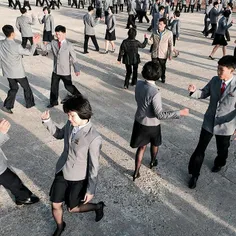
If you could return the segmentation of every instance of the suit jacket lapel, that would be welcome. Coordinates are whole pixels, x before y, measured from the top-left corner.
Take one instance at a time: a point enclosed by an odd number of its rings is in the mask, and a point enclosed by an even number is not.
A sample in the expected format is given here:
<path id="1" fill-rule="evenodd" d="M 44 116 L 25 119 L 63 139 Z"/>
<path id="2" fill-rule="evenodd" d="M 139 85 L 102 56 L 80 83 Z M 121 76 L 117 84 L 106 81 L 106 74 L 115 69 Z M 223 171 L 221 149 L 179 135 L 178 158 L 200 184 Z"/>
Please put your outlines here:
<path id="1" fill-rule="evenodd" d="M 90 130 L 91 126 L 91 121 L 90 123 L 77 132 L 74 137 L 73 140 L 78 140 Z"/>

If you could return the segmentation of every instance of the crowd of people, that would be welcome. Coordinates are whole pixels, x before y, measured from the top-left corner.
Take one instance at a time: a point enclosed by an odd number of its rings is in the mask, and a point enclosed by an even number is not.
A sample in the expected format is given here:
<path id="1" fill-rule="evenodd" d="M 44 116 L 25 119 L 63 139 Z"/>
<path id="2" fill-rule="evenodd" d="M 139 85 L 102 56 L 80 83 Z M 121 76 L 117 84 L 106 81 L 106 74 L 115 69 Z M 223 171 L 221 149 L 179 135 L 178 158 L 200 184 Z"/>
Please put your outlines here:
<path id="1" fill-rule="evenodd" d="M 91 203 L 95 193 L 99 166 L 99 159 L 102 142 L 101 136 L 96 130 L 91 121 L 93 113 L 89 102 L 72 83 L 71 66 L 76 76 L 80 76 L 80 68 L 76 53 L 71 42 L 66 39 L 66 27 L 62 25 L 54 26 L 54 18 L 50 11 L 56 6 L 60 7 L 61 1 L 36 0 L 36 5 L 43 6 L 43 14 L 37 16 L 27 14 L 26 6 L 31 10 L 30 2 L 25 0 L 22 8 L 19 0 L 13 1 L 9 0 L 9 7 L 20 8 L 21 15 L 16 20 L 16 28 L 21 34 L 23 43 L 19 44 L 15 41 L 16 34 L 13 25 L 3 25 L 2 30 L 6 38 L 0 41 L 0 58 L 3 74 L 8 80 L 10 89 L 1 109 L 8 114 L 13 114 L 15 98 L 20 84 L 24 90 L 24 94 L 27 110 L 35 105 L 34 96 L 24 70 L 22 57 L 31 55 L 38 56 L 41 49 L 42 56 L 53 55 L 53 70 L 51 78 L 50 98 L 47 108 L 52 108 L 58 105 L 59 87 L 60 80 L 62 80 L 66 89 L 71 95 L 62 100 L 63 110 L 68 116 L 68 120 L 62 129 L 58 127 L 51 118 L 49 111 L 45 111 L 41 117 L 43 125 L 55 138 L 64 140 L 64 149 L 56 165 L 55 177 L 50 190 L 50 200 L 52 204 L 52 211 L 57 227 L 53 235 L 58 236 L 65 230 L 66 224 L 63 219 L 63 203 L 64 201 L 70 213 L 78 213 L 94 211 L 96 216 L 95 221 L 99 221 L 103 218 L 105 205 L 103 201 L 96 203 Z M 176 111 L 163 111 L 160 89 L 156 86 L 156 81 L 166 82 L 166 61 L 179 56 L 179 51 L 175 48 L 176 40 L 180 40 L 180 16 L 183 9 L 193 12 L 196 4 L 196 11 L 201 11 L 202 1 L 189 0 L 188 10 L 186 1 L 165 1 L 156 0 L 153 4 L 146 0 L 110 1 L 89 1 L 88 12 L 83 16 L 84 30 L 84 54 L 88 53 L 88 42 L 90 37 L 96 50 L 100 51 L 95 32 L 95 26 L 105 18 L 106 29 L 104 54 L 109 53 L 109 43 L 111 47 L 110 53 L 115 53 L 116 27 L 116 14 L 127 6 L 128 19 L 127 20 L 128 38 L 122 41 L 119 51 L 117 61 L 125 65 L 126 71 L 124 89 L 128 89 L 130 85 L 135 86 L 135 99 L 137 104 L 130 144 L 131 148 L 137 148 L 135 159 L 135 169 L 133 175 L 133 181 L 140 177 L 140 170 L 143 156 L 148 144 L 151 144 L 150 150 L 151 158 L 150 169 L 158 165 L 157 153 L 162 142 L 161 129 L 161 120 L 168 119 L 178 119 L 189 114 L 188 108 Z M 199 141 L 196 149 L 190 158 L 188 170 L 191 176 L 188 186 L 192 189 L 196 187 L 204 157 L 206 148 L 214 134 L 216 138 L 217 153 L 212 172 L 219 172 L 226 163 L 230 140 L 236 129 L 236 78 L 233 74 L 236 68 L 236 58 L 232 55 L 226 55 L 226 45 L 230 38 L 228 29 L 234 24 L 231 18 L 233 7 L 232 3 L 222 3 L 209 0 L 205 6 L 204 27 L 203 33 L 206 38 L 211 32 L 214 47 L 208 59 L 213 59 L 214 54 L 219 47 L 223 45 L 223 56 L 218 62 L 217 75 L 212 78 L 203 89 L 198 89 L 191 83 L 188 88 L 189 96 L 199 99 L 210 97 L 209 106 L 205 114 Z M 39 198 L 32 193 L 9 167 L 4 154 L 1 150 L 0 161 L 0 183 L 14 195 L 16 204 L 33 204 L 38 202 Z M 145 33 L 143 43 L 136 39 L 138 28 L 135 21 L 143 22 L 144 17 L 149 24 L 148 9 L 152 18 L 150 27 L 146 30 L 152 32 L 150 37 Z M 147 44 L 151 45 L 150 50 L 150 61 L 145 64 L 142 69 L 142 76 L 144 80 L 138 80 L 138 67 L 141 61 L 138 48 L 145 48 Z M 0 146 L 9 139 L 7 134 L 11 124 L 3 118 L 0 122 Z M 43 34 L 42 41 L 39 34 L 33 34 L 32 27 L 37 22 L 43 25 Z M 84 8 L 85 2 L 68 1 L 68 5 L 79 7 L 81 3 Z M 30 49 L 26 47 L 28 39 L 31 45 Z M 131 74 L 133 79 L 130 84 Z"/>

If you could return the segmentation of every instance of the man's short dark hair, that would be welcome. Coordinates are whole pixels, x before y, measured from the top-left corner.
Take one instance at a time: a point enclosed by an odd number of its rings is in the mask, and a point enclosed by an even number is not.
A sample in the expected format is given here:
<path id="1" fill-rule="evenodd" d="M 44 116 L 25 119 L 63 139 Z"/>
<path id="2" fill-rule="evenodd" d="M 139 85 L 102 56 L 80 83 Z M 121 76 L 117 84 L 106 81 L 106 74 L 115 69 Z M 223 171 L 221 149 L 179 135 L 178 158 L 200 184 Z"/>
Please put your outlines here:
<path id="1" fill-rule="evenodd" d="M 55 32 L 59 32 L 66 33 L 66 27 L 61 25 L 59 25 L 55 27 Z"/>
<path id="2" fill-rule="evenodd" d="M 93 6 L 89 6 L 88 9 L 89 12 L 95 9 L 94 8 Z"/>
<path id="3" fill-rule="evenodd" d="M 217 1 L 213 3 L 213 5 L 214 7 L 219 4 Z"/>
<path id="4" fill-rule="evenodd" d="M 235 69 L 236 69 L 236 57 L 229 55 L 225 56 L 224 56 L 218 61 L 218 65 L 223 66 L 224 66 L 230 69 L 230 68 Z"/>
<path id="5" fill-rule="evenodd" d="M 142 71 L 142 75 L 144 79 L 149 80 L 157 81 L 161 76 L 162 72 L 161 67 L 158 61 L 156 62 L 150 61 L 146 63 L 143 67 Z"/>
<path id="6" fill-rule="evenodd" d="M 12 33 L 14 33 L 14 29 L 12 25 L 5 25 L 2 27 L 2 31 L 7 38 L 11 36 Z"/>
<path id="7" fill-rule="evenodd" d="M 81 95 L 76 95 L 78 96 L 69 96 L 65 103 L 63 105 L 63 109 L 65 113 L 74 112 L 76 112 L 81 119 L 90 119 L 92 115 L 93 115 L 91 106 L 87 98 L 86 98 Z"/>
<path id="8" fill-rule="evenodd" d="M 25 14 L 27 11 L 27 9 L 23 7 L 24 8 L 20 8 L 20 10 L 21 14 Z"/>
<path id="9" fill-rule="evenodd" d="M 164 6 L 160 6 L 158 10 L 160 11 L 166 8 Z"/>
<path id="10" fill-rule="evenodd" d="M 212 0 L 209 0 L 208 4 L 210 5 L 212 2 Z"/>
<path id="11" fill-rule="evenodd" d="M 231 2 L 227 4 L 229 5 L 228 6 L 232 9 L 233 9 L 233 3 Z"/>
<path id="12" fill-rule="evenodd" d="M 136 38 L 137 33 L 136 29 L 132 28 L 130 28 L 128 32 L 128 38 L 131 39 L 135 39 L 135 36 Z"/>
<path id="13" fill-rule="evenodd" d="M 178 10 L 174 12 L 174 14 L 176 17 L 180 17 L 180 10 L 179 12 Z"/>
<path id="14" fill-rule="evenodd" d="M 164 17 L 163 17 L 159 19 L 159 22 L 163 22 L 166 26 L 167 24 L 167 19 Z"/>
<path id="15" fill-rule="evenodd" d="M 43 8 L 43 11 L 47 10 L 49 15 L 51 12 L 50 8 L 46 6 Z"/>

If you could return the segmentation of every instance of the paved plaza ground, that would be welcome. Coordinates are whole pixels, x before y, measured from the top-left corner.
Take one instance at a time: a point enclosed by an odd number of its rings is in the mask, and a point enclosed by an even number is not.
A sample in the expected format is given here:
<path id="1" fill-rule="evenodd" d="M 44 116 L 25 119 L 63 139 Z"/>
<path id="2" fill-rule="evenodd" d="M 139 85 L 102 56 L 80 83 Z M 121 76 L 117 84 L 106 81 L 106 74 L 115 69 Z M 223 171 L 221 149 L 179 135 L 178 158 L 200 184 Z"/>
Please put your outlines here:
<path id="1" fill-rule="evenodd" d="M 196 236 L 236 236 L 236 168 L 235 147 L 236 141 L 232 140 L 227 166 L 219 173 L 210 173 L 216 153 L 215 138 L 209 145 L 196 190 L 190 190 L 187 185 L 189 179 L 187 168 L 189 159 L 197 144 L 204 113 L 208 105 L 208 100 L 195 100 L 189 98 L 187 88 L 189 83 L 194 83 L 200 88 L 204 86 L 212 76 L 216 75 L 217 60 L 222 56 L 222 51 L 217 51 L 216 60 L 212 61 L 207 58 L 212 48 L 212 41 L 201 34 L 203 27 L 203 13 L 181 14 L 181 32 L 177 47 L 180 51 L 179 57 L 167 63 L 167 75 L 166 84 L 156 83 L 161 90 L 164 109 L 177 110 L 186 107 L 190 109 L 191 116 L 176 120 L 162 121 L 163 142 L 158 155 L 159 165 L 151 171 L 148 167 L 150 160 L 149 150 L 146 151 L 141 169 L 141 177 L 133 183 L 132 179 L 135 151 L 129 145 L 136 105 L 134 98 L 134 87 L 123 91 L 123 85 L 125 72 L 124 65 L 117 65 L 117 54 L 120 44 L 127 34 L 125 27 L 127 19 L 127 12 L 117 15 L 116 44 L 117 49 L 115 53 L 104 54 L 95 52 L 90 41 L 89 54 L 83 55 L 83 25 L 82 18 L 86 11 L 63 6 L 60 10 L 52 11 L 56 23 L 67 26 L 67 37 L 74 45 L 81 68 L 81 76 L 77 77 L 73 74 L 73 80 L 78 89 L 89 98 L 94 112 L 93 122 L 104 139 L 100 161 L 99 181 L 94 202 L 103 200 L 107 205 L 104 218 L 98 223 L 94 222 L 95 213 L 69 214 L 66 210 L 64 220 L 68 224 L 63 235 L 72 236 Z M 11 139 L 3 146 L 3 150 L 17 173 L 28 187 L 41 199 L 40 203 L 30 206 L 16 206 L 8 192 L 0 186 L 0 236 L 51 236 L 56 226 L 52 218 L 48 193 L 54 177 L 54 167 L 63 147 L 63 142 L 54 139 L 41 124 L 40 116 L 48 104 L 52 66 L 52 54 L 47 57 L 24 57 L 24 64 L 35 98 L 36 106 L 28 110 L 24 106 L 24 100 L 22 88 L 18 91 L 13 116 L 2 112 L 0 116 L 9 120 L 12 124 L 9 134 Z M 20 12 L 7 7 L 7 1 L 0 2 L 0 28 L 5 24 L 15 25 L 15 21 Z M 51 117 L 61 126 L 66 122 L 67 116 L 60 105 L 51 110 Z M 104 47 L 105 24 L 101 22 L 96 28 L 96 32 L 101 51 Z M 8 88 L 8 80 L 0 75 L 0 96 L 1 102 L 5 99 Z M 142 63 L 139 68 L 139 79 L 142 65 L 150 60 L 149 47 L 140 50 Z M 137 38 L 142 42 L 148 23 L 137 24 L 138 30 Z M 234 25 L 230 30 L 232 38 L 227 50 L 228 54 L 232 55 L 236 30 Z M 32 27 L 34 32 L 42 34 L 42 25 L 37 24 Z M 68 94 L 61 83 L 60 90 L 61 100 Z M 37 15 L 42 9 L 33 5 L 33 13 Z M 19 31 L 16 40 L 21 40 Z M 62 2 L 67 6 L 67 1 Z"/>

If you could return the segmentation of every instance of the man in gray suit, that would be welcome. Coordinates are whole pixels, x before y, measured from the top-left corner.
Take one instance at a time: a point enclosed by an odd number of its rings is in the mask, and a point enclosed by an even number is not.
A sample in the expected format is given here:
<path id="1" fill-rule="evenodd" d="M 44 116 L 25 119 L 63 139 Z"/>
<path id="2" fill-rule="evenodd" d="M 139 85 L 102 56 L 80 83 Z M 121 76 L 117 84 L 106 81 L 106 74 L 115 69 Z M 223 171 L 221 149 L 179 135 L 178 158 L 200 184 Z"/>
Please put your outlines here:
<path id="1" fill-rule="evenodd" d="M 27 42 L 29 40 L 32 46 L 33 42 L 33 34 L 31 26 L 35 24 L 36 24 L 36 20 L 37 20 L 36 16 L 33 15 L 29 16 L 28 17 L 26 8 L 21 8 L 20 11 L 22 15 L 18 17 L 17 16 L 16 23 L 16 28 L 20 31 L 22 38 L 22 47 L 25 48 L 26 48 Z M 35 50 L 34 56 L 40 55 L 37 52 L 37 50 Z"/>
<path id="2" fill-rule="evenodd" d="M 2 30 L 6 37 L 6 39 L 0 41 L 0 63 L 3 72 L 3 76 L 6 76 L 9 82 L 10 89 L 8 92 L 8 94 L 3 106 L 2 110 L 10 114 L 14 113 L 10 110 L 14 107 L 14 105 L 16 94 L 19 88 L 18 83 L 21 85 L 24 90 L 24 95 L 26 103 L 26 108 L 30 108 L 35 105 L 34 100 L 33 94 L 32 92 L 26 76 L 22 61 L 22 55 L 33 55 L 36 47 L 36 44 L 39 40 L 39 36 L 37 35 L 33 37 L 33 44 L 30 49 L 23 48 L 22 46 L 14 41 L 15 37 L 14 27 L 10 25 L 4 25 Z"/>
<path id="3" fill-rule="evenodd" d="M 52 76 L 51 81 L 50 104 L 46 107 L 51 108 L 58 105 L 58 96 L 59 86 L 60 80 L 62 80 L 66 89 L 73 95 L 77 95 L 81 94 L 77 89 L 72 83 L 71 74 L 71 65 L 73 65 L 76 77 L 80 75 L 79 63 L 78 65 L 76 54 L 72 45 L 66 38 L 66 29 L 63 25 L 58 25 L 55 29 L 55 33 L 58 40 L 52 40 L 52 42 L 45 45 L 41 44 L 40 47 L 45 51 L 52 51 L 54 58 L 54 63 Z"/>
<path id="4" fill-rule="evenodd" d="M 7 163 L 7 159 L 3 152 L 1 148 L 0 149 L 0 185 L 9 190 L 15 197 L 15 201 L 17 205 L 28 204 L 33 204 L 39 201 L 39 198 L 32 194 L 32 192 L 24 185 L 19 177 L 9 168 L 8 167 Z M 7 134 L 9 130 L 11 125 L 10 124 L 7 120 L 1 118 L 0 123 L 0 146 L 2 146 L 9 138 L 8 134 Z"/>
<path id="5" fill-rule="evenodd" d="M 79 213 L 91 211 L 95 211 L 96 215 L 95 221 L 97 222 L 101 220 L 104 214 L 103 211 L 105 205 L 102 201 L 96 204 L 90 203 L 94 196 L 97 183 L 97 179 L 99 166 L 99 159 L 102 140 L 101 136 L 96 130 L 90 120 L 92 114 L 92 110 L 89 101 L 81 95 L 75 97 L 70 97 L 63 105 L 63 110 L 68 116 L 68 120 L 63 128 L 58 128 L 50 117 L 49 111 L 44 112 L 41 117 L 43 124 L 56 139 L 64 139 L 64 149 L 56 165 L 56 175 L 50 191 L 50 199 L 52 203 L 52 213 L 57 224 L 57 229 L 53 235 L 59 236 L 64 230 L 66 225 L 63 221 L 63 210 L 62 205 L 64 201 L 70 213 Z"/>
<path id="6" fill-rule="evenodd" d="M 84 32 L 85 36 L 84 43 L 84 54 L 89 53 L 88 50 L 88 43 L 90 36 L 91 38 L 93 43 L 96 49 L 96 51 L 99 51 L 99 47 L 96 39 L 94 27 L 99 23 L 100 19 L 101 18 L 97 18 L 96 22 L 93 17 L 94 9 L 92 6 L 89 6 L 88 9 L 88 13 L 84 15 L 83 19 L 84 23 Z"/>
<path id="7" fill-rule="evenodd" d="M 190 159 L 188 168 L 189 172 L 192 176 L 189 182 L 189 188 L 194 189 L 196 185 L 202 164 L 204 159 L 205 151 L 213 135 L 216 137 L 217 153 L 212 170 L 212 172 L 219 172 L 223 166 L 225 166 L 228 155 L 228 149 L 230 145 L 230 139 L 236 129 L 236 119 L 235 115 L 236 101 L 236 77 L 232 74 L 236 68 L 236 59 L 232 56 L 223 56 L 218 62 L 218 76 L 213 77 L 207 85 L 201 90 L 196 89 L 195 85 L 189 85 L 190 96 L 195 98 L 204 99 L 210 96 L 210 101 L 209 106 L 205 114 L 199 141 L 196 149 Z"/>

